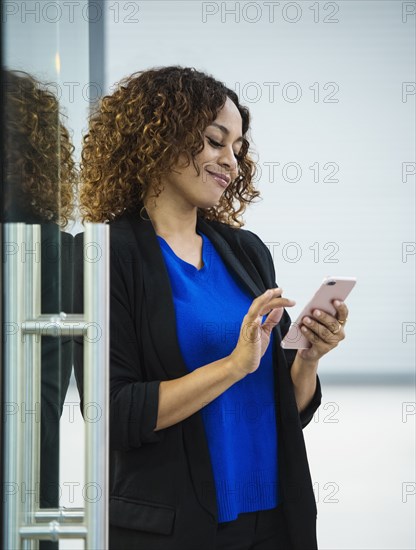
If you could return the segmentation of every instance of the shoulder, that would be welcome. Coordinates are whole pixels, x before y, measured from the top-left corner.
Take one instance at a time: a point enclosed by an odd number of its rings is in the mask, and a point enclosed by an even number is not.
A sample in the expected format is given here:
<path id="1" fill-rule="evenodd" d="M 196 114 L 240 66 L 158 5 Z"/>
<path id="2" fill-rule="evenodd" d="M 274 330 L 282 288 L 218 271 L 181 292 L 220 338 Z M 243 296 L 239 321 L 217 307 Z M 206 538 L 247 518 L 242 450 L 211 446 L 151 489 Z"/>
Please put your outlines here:
<path id="1" fill-rule="evenodd" d="M 132 216 L 126 213 L 121 215 L 113 221 L 106 223 L 110 228 L 110 240 L 116 242 L 121 240 L 130 234 L 132 236 L 132 227 L 129 219 Z M 85 231 L 82 231 L 75 236 L 76 241 L 82 240 Z"/>
<path id="2" fill-rule="evenodd" d="M 206 221 L 209 225 L 226 239 L 232 247 L 239 249 L 251 257 L 259 257 L 259 259 L 265 259 L 269 260 L 270 254 L 269 248 L 255 232 L 245 228 L 239 228 L 231 226 L 222 222 L 214 221 Z"/>
<path id="3" fill-rule="evenodd" d="M 115 250 L 121 248 L 125 249 L 133 246 L 136 242 L 134 233 L 131 222 L 131 215 L 125 213 L 107 224 L 110 229 L 109 233 L 110 237 L 110 248 Z M 85 230 L 75 236 L 76 247 L 82 246 Z"/>
<path id="4" fill-rule="evenodd" d="M 110 229 L 110 261 L 113 266 L 122 271 L 138 275 L 141 270 L 143 247 L 147 247 L 151 244 L 145 241 L 147 240 L 142 238 L 138 242 L 138 236 L 143 229 L 135 218 L 131 213 L 126 213 L 109 223 Z M 143 245 L 143 239 L 145 242 Z"/>
<path id="5" fill-rule="evenodd" d="M 249 230 L 244 228 L 232 226 L 223 222 L 218 221 L 214 220 L 210 220 L 202 219 L 203 223 L 208 224 L 212 229 L 229 238 L 233 240 L 237 240 L 243 242 L 249 242 L 254 239 L 258 239 L 259 237 Z"/>
<path id="6" fill-rule="evenodd" d="M 71 246 L 69 245 L 73 244 L 74 237 L 71 233 L 63 231 L 61 231 L 60 234 L 61 239 L 61 243 L 65 246 L 66 245 Z"/>
<path id="7" fill-rule="evenodd" d="M 126 213 L 117 218 L 109 223 L 110 231 L 110 240 L 111 246 L 123 245 L 128 245 L 134 243 L 135 239 L 132 223 L 132 218 L 131 214 Z"/>
<path id="8" fill-rule="evenodd" d="M 137 268 L 141 263 L 141 257 L 139 249 L 132 225 L 127 215 L 123 215 L 113 221 L 108 223 L 109 228 L 110 254 L 110 267 L 112 274 L 114 270 L 124 272 L 133 270 L 137 272 Z M 75 236 L 75 258 L 77 263 L 82 263 L 84 254 L 94 257 L 100 252 L 93 249 L 97 246 L 93 243 L 85 244 L 84 239 L 85 230 Z M 93 248 L 89 251 L 85 248 L 90 246 Z"/>

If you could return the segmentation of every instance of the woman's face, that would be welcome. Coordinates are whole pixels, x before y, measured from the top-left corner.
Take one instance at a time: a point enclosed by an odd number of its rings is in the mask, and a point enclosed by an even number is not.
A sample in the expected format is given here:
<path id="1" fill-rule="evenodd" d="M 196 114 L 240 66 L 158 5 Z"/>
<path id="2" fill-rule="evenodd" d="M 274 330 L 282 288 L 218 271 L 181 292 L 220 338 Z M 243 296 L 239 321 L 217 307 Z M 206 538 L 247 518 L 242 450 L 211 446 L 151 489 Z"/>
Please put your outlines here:
<path id="1" fill-rule="evenodd" d="M 195 163 L 199 168 L 199 176 L 191 161 L 189 167 L 184 167 L 184 162 L 180 161 L 173 172 L 163 181 L 165 189 L 163 193 L 184 206 L 208 208 L 217 204 L 224 191 L 238 175 L 238 168 L 237 157 L 242 146 L 242 118 L 237 108 L 229 97 L 225 103 L 214 122 L 205 129 L 204 136 L 204 149 L 195 158 Z"/>

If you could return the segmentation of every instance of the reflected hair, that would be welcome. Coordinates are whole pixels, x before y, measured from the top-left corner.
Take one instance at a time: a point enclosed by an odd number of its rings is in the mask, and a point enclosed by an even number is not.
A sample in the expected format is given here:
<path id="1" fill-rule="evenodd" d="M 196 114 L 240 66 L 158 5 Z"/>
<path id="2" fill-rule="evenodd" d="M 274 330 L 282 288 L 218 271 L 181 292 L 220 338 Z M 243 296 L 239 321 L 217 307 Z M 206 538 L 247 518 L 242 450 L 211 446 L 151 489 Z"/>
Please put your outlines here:
<path id="1" fill-rule="evenodd" d="M 96 222 L 106 222 L 114 220 L 126 211 L 137 211 L 149 189 L 154 189 L 154 197 L 160 196 L 163 178 L 171 172 L 184 155 L 187 159 L 187 166 L 192 162 L 198 174 L 200 173 L 194 159 L 204 148 L 204 131 L 215 119 L 229 97 L 235 104 L 242 118 L 243 143 L 238 158 L 238 176 L 225 190 L 216 206 L 208 208 L 198 208 L 198 214 L 209 220 L 215 220 L 237 227 L 245 225 L 241 218 L 248 204 L 261 194 L 252 185 L 257 168 L 249 153 L 250 144 L 247 137 L 250 125 L 250 115 L 248 109 L 240 104 L 236 93 L 211 76 L 192 68 L 171 66 L 136 72 L 120 81 L 111 95 L 104 96 L 98 103 L 89 120 L 89 129 L 83 140 L 81 170 L 80 209 L 83 221 Z"/>
<path id="2" fill-rule="evenodd" d="M 5 138 L 4 150 L 5 164 L 5 210 L 3 214 L 6 221 L 25 221 L 29 218 L 41 222 L 54 222 L 64 227 L 73 215 L 75 191 L 78 180 L 78 176 L 73 157 L 74 148 L 67 129 L 62 121 L 59 102 L 57 98 L 48 86 L 24 71 L 15 71 L 3 69 L 2 74 L 4 104 Z"/>

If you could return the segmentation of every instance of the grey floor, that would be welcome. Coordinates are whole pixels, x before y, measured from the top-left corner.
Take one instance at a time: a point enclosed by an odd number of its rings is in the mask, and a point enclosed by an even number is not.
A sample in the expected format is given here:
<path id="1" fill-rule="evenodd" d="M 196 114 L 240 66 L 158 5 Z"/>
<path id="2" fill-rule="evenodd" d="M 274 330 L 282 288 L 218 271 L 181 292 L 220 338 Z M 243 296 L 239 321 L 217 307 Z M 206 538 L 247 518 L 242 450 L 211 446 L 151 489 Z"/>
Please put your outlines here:
<path id="1" fill-rule="evenodd" d="M 321 408 L 304 431 L 318 509 L 318 540 L 320 550 L 416 550 L 415 505 L 415 437 L 415 391 L 413 387 L 373 385 L 368 384 L 362 385 L 323 385 L 323 399 Z M 83 427 L 78 406 L 78 396 L 75 388 L 71 384 L 62 420 L 62 429 L 65 435 L 61 440 L 61 473 L 62 505 L 67 506 L 83 506 Z M 60 542 L 60 548 L 74 550 L 84 548 L 81 541 L 68 540 Z"/>

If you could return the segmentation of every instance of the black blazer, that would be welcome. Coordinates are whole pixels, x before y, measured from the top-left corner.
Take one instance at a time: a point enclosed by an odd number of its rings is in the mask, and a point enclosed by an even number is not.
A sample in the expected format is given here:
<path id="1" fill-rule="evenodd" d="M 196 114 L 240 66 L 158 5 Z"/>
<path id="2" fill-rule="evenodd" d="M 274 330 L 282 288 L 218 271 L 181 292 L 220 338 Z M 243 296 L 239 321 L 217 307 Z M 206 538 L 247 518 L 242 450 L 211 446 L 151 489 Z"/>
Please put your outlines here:
<path id="1" fill-rule="evenodd" d="M 158 406 L 158 392 L 160 381 L 178 378 L 188 374 L 177 342 L 173 296 L 162 252 L 152 223 L 141 218 L 138 212 L 125 214 L 110 224 L 111 259 L 110 264 L 111 295 L 110 300 L 110 434 L 111 459 L 110 480 L 110 548 L 132 548 L 151 550 L 213 550 L 215 546 L 217 515 L 214 478 L 202 418 L 200 411 L 168 428 L 155 432 Z M 309 423 L 321 400 L 319 379 L 314 397 L 306 410 L 298 414 L 290 373 L 295 352 L 282 350 L 279 343 L 291 324 L 286 311 L 275 331 L 274 357 L 277 422 L 279 442 L 279 471 L 284 512 L 294 550 L 316 549 L 316 507 L 302 430 Z M 205 220 L 198 215 L 197 228 L 210 239 L 230 270 L 255 298 L 268 288 L 276 286 L 273 261 L 267 246 L 253 233 L 244 229 L 236 229 L 222 223 Z M 74 312 L 82 312 L 82 233 L 76 236 L 75 300 Z M 82 400 L 82 340 L 76 339 L 75 352 L 75 372 Z"/>

